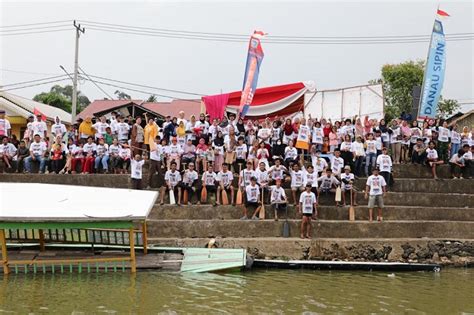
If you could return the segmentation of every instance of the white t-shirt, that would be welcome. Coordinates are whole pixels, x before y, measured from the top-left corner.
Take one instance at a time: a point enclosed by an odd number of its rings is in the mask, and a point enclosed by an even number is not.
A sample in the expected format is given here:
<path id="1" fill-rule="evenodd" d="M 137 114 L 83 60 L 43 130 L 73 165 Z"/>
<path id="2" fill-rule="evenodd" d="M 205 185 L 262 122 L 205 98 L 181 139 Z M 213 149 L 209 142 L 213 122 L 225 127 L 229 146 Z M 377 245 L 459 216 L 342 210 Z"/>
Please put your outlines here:
<path id="1" fill-rule="evenodd" d="M 377 145 L 375 140 L 367 140 L 366 143 L 367 147 L 366 148 L 366 152 L 367 154 L 371 153 L 375 154 L 377 153 L 377 149 L 376 147 Z"/>
<path id="2" fill-rule="evenodd" d="M 109 155 L 113 155 L 117 156 L 119 154 L 121 147 L 120 145 L 115 145 L 113 144 L 109 146 Z"/>
<path id="3" fill-rule="evenodd" d="M 131 178 L 138 179 L 142 179 L 142 168 L 144 164 L 145 161 L 143 160 L 137 161 L 134 159 L 132 159 L 131 162 Z"/>
<path id="4" fill-rule="evenodd" d="M 370 187 L 369 195 L 373 196 L 376 195 L 382 195 L 383 193 L 383 189 L 386 185 L 385 178 L 380 175 L 374 176 L 376 175 L 370 175 L 367 180 L 366 185 Z"/>
<path id="5" fill-rule="evenodd" d="M 108 155 L 108 144 L 100 144 L 96 146 L 96 149 L 97 155 L 102 156 L 100 155 L 104 156 L 102 155 Z"/>
<path id="6" fill-rule="evenodd" d="M 301 208 L 303 213 L 306 214 L 312 214 L 313 212 L 314 205 L 317 201 L 315 194 L 312 192 L 307 193 L 309 192 L 303 191 L 300 196 L 299 203 L 303 205 L 302 206 Z"/>
<path id="7" fill-rule="evenodd" d="M 83 147 L 83 151 L 87 154 L 88 153 L 94 153 L 92 152 L 97 151 L 97 145 L 95 143 L 89 144 L 90 143 L 85 143 Z"/>
<path id="8" fill-rule="evenodd" d="M 180 173 L 176 170 L 173 172 L 172 170 L 168 170 L 165 174 L 165 181 L 171 185 L 173 187 L 177 186 L 180 181 L 181 181 L 181 177 Z"/>
<path id="9" fill-rule="evenodd" d="M 46 143 L 41 141 L 39 142 L 32 142 L 30 145 L 30 149 L 29 147 L 30 153 L 31 151 L 33 155 L 38 155 L 42 156 L 47 149 L 46 144 Z"/>
<path id="10" fill-rule="evenodd" d="M 259 184 L 263 184 L 268 183 L 269 179 L 269 175 L 267 171 L 265 170 L 257 169 L 255 172 L 257 180 L 257 181 Z"/>
<path id="11" fill-rule="evenodd" d="M 289 146 L 285 148 L 285 159 L 289 159 L 294 160 L 296 159 L 298 155 L 297 150 L 295 147 L 289 147 Z"/>
<path id="12" fill-rule="evenodd" d="M 318 176 L 317 172 L 313 171 L 314 172 L 310 173 L 305 170 L 304 173 L 303 186 L 306 186 L 307 184 L 311 184 L 312 187 L 318 187 L 318 182 L 317 180 Z"/>
<path id="13" fill-rule="evenodd" d="M 203 173 L 202 178 L 203 185 L 209 186 L 213 186 L 215 185 L 216 177 L 216 173 L 207 171 Z"/>
<path id="14" fill-rule="evenodd" d="M 45 131 L 47 130 L 47 126 L 45 122 L 43 121 L 36 121 L 32 123 L 33 136 L 37 134 L 40 135 L 43 139 Z"/>
<path id="15" fill-rule="evenodd" d="M 65 125 L 61 123 L 56 123 L 51 126 L 51 133 L 55 136 L 61 136 L 67 132 Z"/>
<path id="16" fill-rule="evenodd" d="M 241 159 L 245 160 L 246 158 L 246 154 L 248 150 L 246 145 L 244 144 L 243 144 L 235 147 L 236 157 L 236 159 Z"/>
<path id="17" fill-rule="evenodd" d="M 343 158 L 339 157 L 337 159 L 334 155 L 331 160 L 331 171 L 336 175 L 340 174 L 342 169 L 344 166 L 344 162 Z"/>
<path id="18" fill-rule="evenodd" d="M 246 193 L 246 200 L 249 202 L 257 202 L 259 201 L 260 191 L 258 186 L 257 185 L 253 186 L 252 185 L 248 185 L 245 189 Z"/>
<path id="19" fill-rule="evenodd" d="M 15 156 L 17 151 L 16 147 L 11 143 L 3 144 L 4 143 L 0 144 L 0 153 L 6 154 L 10 156 L 11 157 Z"/>
<path id="20" fill-rule="evenodd" d="M 128 159 L 126 158 L 130 159 L 131 157 L 131 150 L 128 148 L 123 148 L 121 147 L 119 151 L 119 156 L 123 159 Z"/>
<path id="21" fill-rule="evenodd" d="M 303 176 L 304 174 L 302 170 L 299 170 L 296 172 L 292 170 L 290 171 L 291 179 L 291 187 L 302 187 L 303 185 Z"/>
<path id="22" fill-rule="evenodd" d="M 429 159 L 438 159 L 438 154 L 436 150 L 437 149 L 433 149 L 427 148 L 426 151 L 428 160 Z"/>
<path id="23" fill-rule="evenodd" d="M 230 185 L 231 185 L 232 182 L 234 177 L 231 171 L 227 171 L 227 172 L 220 171 L 217 175 L 217 176 L 216 180 L 221 183 L 226 187 Z"/>
<path id="24" fill-rule="evenodd" d="M 98 122 L 93 125 L 93 126 L 96 131 L 95 138 L 99 139 L 104 137 L 103 136 L 105 133 L 106 135 L 106 128 L 110 126 L 106 123 L 100 122 Z"/>
<path id="25" fill-rule="evenodd" d="M 326 167 L 327 169 L 328 165 L 327 161 L 323 158 L 315 156 L 312 156 L 312 164 L 314 168 L 315 172 L 320 173 L 318 172 L 322 172 Z"/>
<path id="26" fill-rule="evenodd" d="M 196 180 L 200 177 L 199 176 L 197 172 L 193 170 L 194 171 L 190 171 L 189 169 L 187 170 L 186 170 L 183 176 L 183 182 L 190 185 Z"/>
<path id="27" fill-rule="evenodd" d="M 245 169 L 240 172 L 240 177 L 242 178 L 242 182 L 241 184 L 242 186 L 246 186 L 250 185 L 250 181 L 252 177 L 256 177 L 256 174 L 254 170 L 251 170 Z"/>
<path id="28" fill-rule="evenodd" d="M 269 169 L 269 175 L 270 175 L 272 179 L 278 179 L 276 178 L 283 179 L 284 174 L 287 168 L 281 165 L 278 167 L 275 165 Z"/>
<path id="29" fill-rule="evenodd" d="M 162 145 L 158 144 L 157 146 L 156 144 L 156 149 L 150 151 L 150 159 L 156 161 L 161 161 L 161 155 L 163 151 L 163 149 Z"/>
<path id="30" fill-rule="evenodd" d="M 461 142 L 461 137 L 459 133 L 453 130 L 452 132 L 451 130 L 451 143 L 456 144 L 460 144 Z"/>
<path id="31" fill-rule="evenodd" d="M 8 134 L 8 130 L 11 130 L 11 126 L 10 122 L 6 119 L 0 119 L 0 136 L 6 136 Z"/>
<path id="32" fill-rule="evenodd" d="M 356 142 L 358 141 L 354 142 L 353 142 L 351 146 L 351 152 L 355 153 L 357 157 L 358 156 L 365 156 L 365 151 L 362 142 Z"/>
<path id="33" fill-rule="evenodd" d="M 353 173 L 346 174 L 345 172 L 341 174 L 341 180 L 342 184 L 341 185 L 341 189 L 347 191 L 352 189 L 352 184 L 350 183 L 345 183 L 345 181 L 354 181 L 355 177 Z"/>
<path id="34" fill-rule="evenodd" d="M 257 136 L 258 138 L 262 140 L 266 143 L 269 143 L 269 141 L 271 134 L 271 130 L 267 128 L 262 128 L 258 131 Z"/>
<path id="35" fill-rule="evenodd" d="M 444 142 L 448 142 L 449 140 L 449 136 L 450 132 L 449 129 L 442 127 L 438 127 L 438 141 Z"/>
<path id="36" fill-rule="evenodd" d="M 287 199 L 286 198 L 285 190 L 281 187 L 278 188 L 277 186 L 271 186 L 270 202 L 273 203 L 280 201 L 280 202 Z"/>
<path id="37" fill-rule="evenodd" d="M 334 175 L 332 175 L 329 177 L 325 174 L 318 178 L 318 182 L 321 182 L 320 188 L 325 190 L 330 189 L 335 185 L 337 185 L 340 183 Z"/>
<path id="38" fill-rule="evenodd" d="M 381 172 L 391 172 L 392 166 L 392 161 L 390 156 L 385 154 L 382 154 L 377 157 L 376 163 L 379 168 Z"/>
<path id="39" fill-rule="evenodd" d="M 121 123 L 117 123 L 117 126 L 118 140 L 127 140 L 128 138 L 129 131 L 130 127 L 127 123 L 123 122 L 119 122 Z"/>

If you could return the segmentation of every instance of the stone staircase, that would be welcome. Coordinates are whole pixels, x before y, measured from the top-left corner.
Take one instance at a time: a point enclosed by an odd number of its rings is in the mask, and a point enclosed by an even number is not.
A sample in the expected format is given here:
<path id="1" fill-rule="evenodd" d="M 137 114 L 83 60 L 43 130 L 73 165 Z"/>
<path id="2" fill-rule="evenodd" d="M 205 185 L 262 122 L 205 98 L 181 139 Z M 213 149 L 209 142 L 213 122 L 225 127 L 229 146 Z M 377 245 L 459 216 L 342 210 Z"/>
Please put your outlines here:
<path id="1" fill-rule="evenodd" d="M 396 165 L 394 169 L 395 183 L 385 197 L 384 222 L 369 223 L 367 206 L 362 192 L 357 193 L 356 222 L 348 221 L 348 207 L 335 207 L 333 196 L 321 196 L 318 220 L 313 222 L 313 240 L 299 239 L 300 218 L 291 204 L 288 208 L 288 221 L 290 228 L 290 238 L 281 238 L 285 215 L 280 215 L 280 221 L 275 221 L 270 205 L 266 205 L 266 220 L 239 220 L 242 214 L 240 206 L 228 206 L 196 205 L 179 207 L 166 204 L 162 206 L 156 204 L 149 217 L 148 226 L 149 242 L 163 246 L 176 246 L 203 247 L 211 238 L 215 238 L 219 247 L 229 247 L 247 248 L 249 253 L 259 258 L 275 258 L 341 260 L 436 262 L 445 264 L 466 265 L 474 264 L 474 179 L 456 180 L 448 179 L 450 170 L 445 166 L 439 167 L 439 175 L 445 180 L 437 181 L 430 179 L 430 170 L 426 167 L 415 165 Z M 129 175 L 74 175 L 0 174 L 0 181 L 17 182 L 35 182 L 106 187 L 126 188 L 129 184 Z M 356 187 L 360 190 L 364 189 L 365 178 L 356 181 Z"/>

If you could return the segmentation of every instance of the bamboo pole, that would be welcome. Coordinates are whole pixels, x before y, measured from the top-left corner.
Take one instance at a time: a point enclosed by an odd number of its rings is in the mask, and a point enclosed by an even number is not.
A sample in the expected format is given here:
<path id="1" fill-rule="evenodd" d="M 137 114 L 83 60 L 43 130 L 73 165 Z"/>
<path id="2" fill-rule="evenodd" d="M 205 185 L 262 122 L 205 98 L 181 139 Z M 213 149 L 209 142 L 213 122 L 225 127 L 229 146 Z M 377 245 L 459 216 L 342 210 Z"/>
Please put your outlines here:
<path id="1" fill-rule="evenodd" d="M 130 256 L 131 272 L 134 273 L 136 272 L 136 265 L 135 248 L 134 231 L 133 227 L 129 229 L 129 234 L 130 252 Z"/>
<path id="2" fill-rule="evenodd" d="M 45 244 L 44 233 L 42 229 L 39 229 L 39 237 L 40 251 L 43 252 L 45 251 Z"/>
<path id="3" fill-rule="evenodd" d="M 147 224 L 145 220 L 142 225 L 142 235 L 143 247 L 143 251 L 144 255 L 147 255 L 148 249 L 147 230 Z"/>
<path id="4" fill-rule="evenodd" d="M 6 242 L 5 234 L 5 230 L 4 229 L 0 229 L 0 241 L 2 257 L 2 263 L 4 274 L 9 274 L 9 266 L 7 249 Z"/>

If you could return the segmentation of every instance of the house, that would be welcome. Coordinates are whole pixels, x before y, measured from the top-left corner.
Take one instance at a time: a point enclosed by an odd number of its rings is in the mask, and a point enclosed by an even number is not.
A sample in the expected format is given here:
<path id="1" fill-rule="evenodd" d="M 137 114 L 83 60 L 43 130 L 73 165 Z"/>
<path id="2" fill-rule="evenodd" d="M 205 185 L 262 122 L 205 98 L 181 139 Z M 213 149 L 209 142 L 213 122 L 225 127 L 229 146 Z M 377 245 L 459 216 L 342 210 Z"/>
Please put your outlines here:
<path id="1" fill-rule="evenodd" d="M 454 126 L 452 125 L 457 124 L 458 128 L 458 130 L 462 130 L 463 127 L 466 126 L 470 129 L 474 128 L 474 110 L 472 110 L 462 115 L 457 115 L 455 118 L 451 117 L 449 122 L 449 126 Z"/>
<path id="2" fill-rule="evenodd" d="M 58 116 L 65 125 L 71 125 L 71 114 L 59 108 L 38 102 L 13 94 L 4 91 L 0 91 L 0 109 L 5 110 L 7 118 L 12 126 L 11 132 L 19 138 L 22 137 L 27 125 L 27 118 L 33 115 L 36 110 L 42 113 L 46 118 L 46 122 L 49 128 L 53 124 L 56 116 Z"/>
<path id="3" fill-rule="evenodd" d="M 93 116 L 98 117 L 103 115 L 108 116 L 113 111 L 120 113 L 124 116 L 130 116 L 135 117 L 147 113 L 159 119 L 163 119 L 167 116 L 176 117 L 180 111 L 184 111 L 187 117 L 194 115 L 198 116 L 201 110 L 201 105 L 200 100 L 173 100 L 170 102 L 145 102 L 142 100 L 95 100 L 76 117 L 79 119 L 83 119 L 88 116 L 92 117 Z"/>

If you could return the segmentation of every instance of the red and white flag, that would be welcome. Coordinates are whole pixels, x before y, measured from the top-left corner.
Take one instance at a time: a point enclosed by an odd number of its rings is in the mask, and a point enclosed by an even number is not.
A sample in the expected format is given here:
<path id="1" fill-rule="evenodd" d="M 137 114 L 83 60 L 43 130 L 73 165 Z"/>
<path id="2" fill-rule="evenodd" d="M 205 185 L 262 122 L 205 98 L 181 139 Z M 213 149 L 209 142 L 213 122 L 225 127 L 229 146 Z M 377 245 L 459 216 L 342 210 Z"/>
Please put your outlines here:
<path id="1" fill-rule="evenodd" d="M 442 10 L 438 9 L 437 12 L 437 16 L 443 18 L 451 16 L 446 12 Z"/>
<path id="2" fill-rule="evenodd" d="M 37 117 L 37 116 L 41 115 L 41 119 L 42 121 L 46 121 L 47 117 L 36 108 L 35 107 L 33 113 L 36 119 Z"/>

